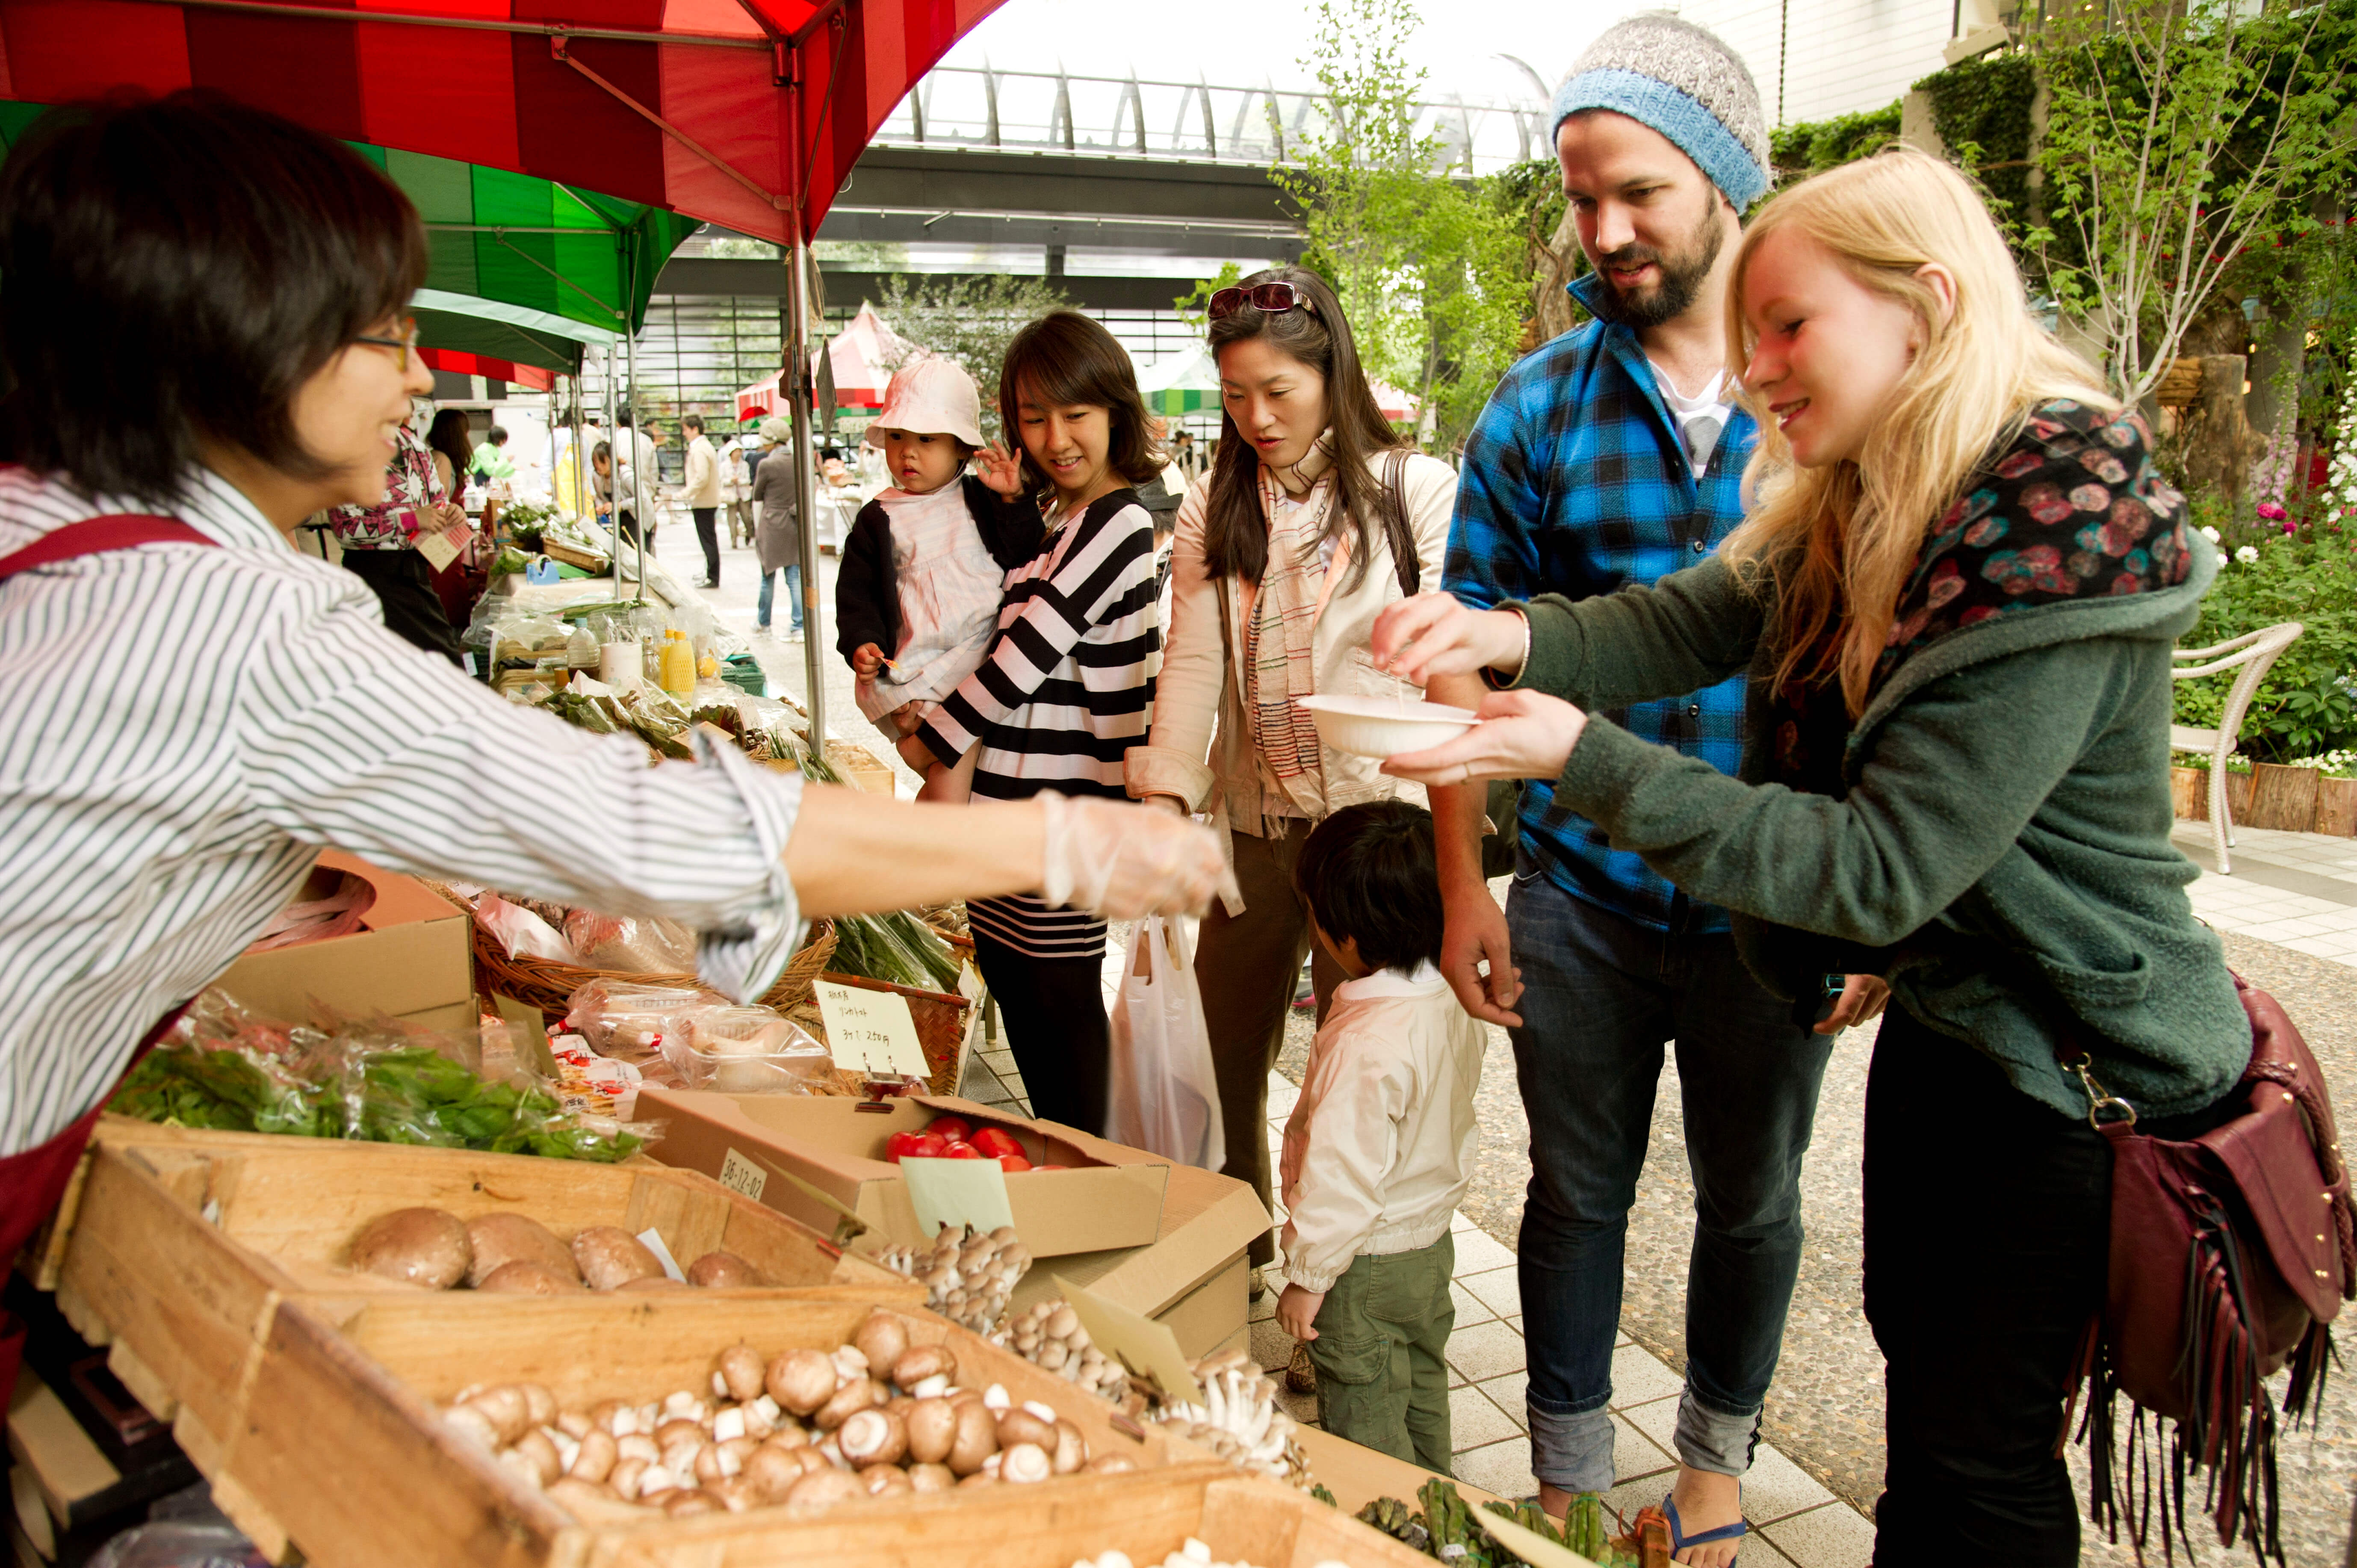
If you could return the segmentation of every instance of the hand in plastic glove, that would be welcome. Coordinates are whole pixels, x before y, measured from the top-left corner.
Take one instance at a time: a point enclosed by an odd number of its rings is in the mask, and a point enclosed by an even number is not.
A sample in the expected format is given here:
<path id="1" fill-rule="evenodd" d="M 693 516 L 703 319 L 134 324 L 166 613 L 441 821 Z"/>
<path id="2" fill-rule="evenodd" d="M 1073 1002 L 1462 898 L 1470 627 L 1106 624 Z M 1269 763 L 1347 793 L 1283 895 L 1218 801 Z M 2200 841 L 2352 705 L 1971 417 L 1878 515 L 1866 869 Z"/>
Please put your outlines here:
<path id="1" fill-rule="evenodd" d="M 1108 918 L 1132 918 L 1152 914 L 1200 914 L 1217 893 L 1241 898 L 1218 837 L 1209 829 L 1165 811 L 1099 799 L 1068 799 L 1049 791 L 1039 797 L 1046 814 L 1043 899 L 1048 906 L 1078 908 Z"/>

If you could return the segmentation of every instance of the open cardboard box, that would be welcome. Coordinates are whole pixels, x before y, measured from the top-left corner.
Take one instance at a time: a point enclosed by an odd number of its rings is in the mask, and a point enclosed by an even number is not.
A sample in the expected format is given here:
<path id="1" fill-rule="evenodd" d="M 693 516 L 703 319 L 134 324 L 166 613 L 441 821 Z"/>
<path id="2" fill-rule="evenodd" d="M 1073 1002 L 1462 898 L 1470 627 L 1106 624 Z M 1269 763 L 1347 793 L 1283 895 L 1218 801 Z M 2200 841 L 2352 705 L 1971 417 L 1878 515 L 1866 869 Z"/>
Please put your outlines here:
<path id="1" fill-rule="evenodd" d="M 658 1160 L 711 1175 L 741 1193 L 826 1232 L 839 1216 L 791 1181 L 772 1178 L 780 1171 L 817 1188 L 856 1214 L 881 1244 L 926 1244 L 899 1166 L 882 1157 L 888 1137 L 952 1113 L 1016 1136 L 1031 1162 L 1071 1168 L 1012 1174 L 1006 1184 L 1015 1228 L 1036 1260 L 1152 1243 L 1161 1231 L 1168 1162 L 1054 1122 L 1013 1118 L 950 1096 L 910 1096 L 874 1104 L 839 1096 L 745 1095 L 647 1088 L 640 1093 L 638 1115 L 666 1120 L 665 1137 L 651 1150 Z"/>
<path id="2" fill-rule="evenodd" d="M 334 888 L 337 873 L 349 872 L 371 884 L 375 899 L 361 917 L 362 929 L 350 935 L 242 955 L 215 983 L 260 1015 L 291 1022 L 328 1022 L 323 1012 L 358 1018 L 382 1015 L 429 1027 L 470 1035 L 477 1024 L 468 914 L 411 878 L 393 873 L 342 851 L 322 851 L 311 879 L 296 898 L 320 897 Z"/>

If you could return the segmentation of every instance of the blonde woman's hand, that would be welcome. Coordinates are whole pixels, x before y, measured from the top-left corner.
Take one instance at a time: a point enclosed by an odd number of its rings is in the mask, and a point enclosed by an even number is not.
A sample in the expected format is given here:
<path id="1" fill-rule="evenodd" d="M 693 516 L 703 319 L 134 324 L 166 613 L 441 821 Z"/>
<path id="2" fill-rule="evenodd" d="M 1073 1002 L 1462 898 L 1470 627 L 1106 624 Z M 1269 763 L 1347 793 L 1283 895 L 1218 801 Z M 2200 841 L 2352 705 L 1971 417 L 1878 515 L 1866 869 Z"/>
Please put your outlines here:
<path id="1" fill-rule="evenodd" d="M 1396 602 L 1381 612 L 1372 635 L 1370 650 L 1376 666 L 1411 683 L 1426 686 L 1433 676 L 1469 674 L 1487 668 L 1510 676 L 1521 671 L 1527 642 L 1523 617 L 1512 611 L 1474 611 L 1445 592 L 1430 592 Z"/>
<path id="2" fill-rule="evenodd" d="M 1066 798 L 1049 791 L 1038 797 L 1046 814 L 1042 898 L 1048 906 L 1081 908 L 1107 918 L 1131 918 L 1156 914 L 1200 914 L 1217 894 L 1241 897 L 1217 834 L 1190 820 L 1135 804 L 1092 798 Z"/>
<path id="3" fill-rule="evenodd" d="M 1529 690 L 1491 693 L 1479 708 L 1480 722 L 1462 736 L 1422 751 L 1394 756 L 1382 766 L 1383 773 L 1427 785 L 1458 785 L 1492 779 L 1555 779 L 1562 772 L 1587 721 L 1584 712 L 1563 700 Z"/>
<path id="4" fill-rule="evenodd" d="M 1020 459 L 1010 454 L 1003 443 L 994 443 L 976 453 L 973 460 L 976 474 L 985 485 L 996 493 L 1008 499 L 1018 499 L 1023 489 Z"/>

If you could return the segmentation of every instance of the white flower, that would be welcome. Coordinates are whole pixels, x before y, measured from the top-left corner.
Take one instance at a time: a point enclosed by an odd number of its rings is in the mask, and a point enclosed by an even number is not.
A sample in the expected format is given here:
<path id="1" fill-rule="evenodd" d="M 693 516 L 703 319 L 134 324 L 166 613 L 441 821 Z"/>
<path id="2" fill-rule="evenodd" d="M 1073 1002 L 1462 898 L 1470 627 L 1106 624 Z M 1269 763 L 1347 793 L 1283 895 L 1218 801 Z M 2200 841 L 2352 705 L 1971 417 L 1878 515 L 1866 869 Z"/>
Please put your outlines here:
<path id="1" fill-rule="evenodd" d="M 2234 559 L 2243 564 L 2255 564 L 2260 556 L 2255 547 L 2251 545 L 2244 545 L 2234 551 Z"/>
<path id="2" fill-rule="evenodd" d="M 2203 526 L 2200 531 L 2201 534 L 2212 543 L 2216 544 L 2222 542 L 2222 537 L 2219 531 L 2214 526 Z"/>

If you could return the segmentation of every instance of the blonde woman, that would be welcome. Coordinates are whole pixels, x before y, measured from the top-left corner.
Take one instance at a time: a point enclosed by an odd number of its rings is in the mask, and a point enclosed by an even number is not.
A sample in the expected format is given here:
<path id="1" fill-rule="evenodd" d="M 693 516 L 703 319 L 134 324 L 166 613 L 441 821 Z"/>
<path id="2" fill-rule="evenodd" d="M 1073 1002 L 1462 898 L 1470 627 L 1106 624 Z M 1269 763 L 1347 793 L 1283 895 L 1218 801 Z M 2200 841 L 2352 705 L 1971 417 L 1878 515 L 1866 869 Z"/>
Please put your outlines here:
<path id="1" fill-rule="evenodd" d="M 2075 1564 L 2077 1516 L 2057 1441 L 2079 1339 L 2104 1293 L 2111 1155 L 2061 1057 L 2088 1052 L 2095 1078 L 2173 1137 L 2216 1122 L 2252 1040 L 2213 934 L 2193 919 L 2183 887 L 2197 875 L 2169 840 L 2169 650 L 2217 570 L 2217 553 L 2187 530 L 2185 502 L 2153 470 L 2145 425 L 2103 393 L 2095 372 L 2035 327 L 2002 239 L 1968 181 L 1929 156 L 1900 151 L 1820 175 L 1774 199 L 1748 231 L 1733 268 L 1728 340 L 1764 437 L 1750 473 L 1756 504 L 1717 557 L 1655 585 L 1573 605 L 1552 597 L 1480 614 L 1430 596 L 1386 614 L 1373 648 L 1408 678 L 1480 669 L 1500 687 L 1469 736 L 1386 766 L 1428 783 L 1534 776 L 1690 894 L 1728 907 L 1749 966 L 1781 994 L 1813 998 L 1828 972 L 1883 975 L 1894 1004 L 1872 1057 L 1864 1168 L 1866 1310 L 1887 1360 L 1887 1482 L 1878 1510 L 1878 1562 Z M 1748 669 L 1756 723 L 1739 779 L 1639 740 L 1587 711 L 1698 686 Z"/>

